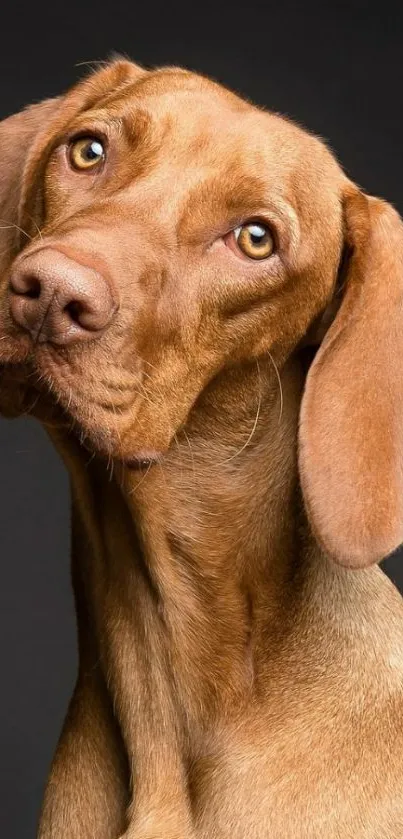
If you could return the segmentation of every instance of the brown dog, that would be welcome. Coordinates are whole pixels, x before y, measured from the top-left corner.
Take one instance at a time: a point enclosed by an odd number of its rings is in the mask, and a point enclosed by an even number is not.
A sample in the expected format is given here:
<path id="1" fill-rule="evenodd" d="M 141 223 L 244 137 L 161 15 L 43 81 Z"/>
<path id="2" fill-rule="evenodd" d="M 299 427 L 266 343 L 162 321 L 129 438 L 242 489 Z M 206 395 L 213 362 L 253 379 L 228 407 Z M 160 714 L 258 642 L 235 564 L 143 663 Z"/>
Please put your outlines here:
<path id="1" fill-rule="evenodd" d="M 47 426 L 69 469 L 72 482 L 73 576 L 77 605 L 80 664 L 77 685 L 52 769 L 38 834 L 43 839 L 217 839 L 401 839 L 403 830 L 403 608 L 400 594 L 374 564 L 403 541 L 403 225 L 387 203 L 367 197 L 345 176 L 324 143 L 284 119 L 256 108 L 214 83 L 178 68 L 149 72 L 119 59 L 81 83 L 65 96 L 33 107 L 0 125 L 1 298 L 2 410 L 7 413 L 32 412 Z"/>

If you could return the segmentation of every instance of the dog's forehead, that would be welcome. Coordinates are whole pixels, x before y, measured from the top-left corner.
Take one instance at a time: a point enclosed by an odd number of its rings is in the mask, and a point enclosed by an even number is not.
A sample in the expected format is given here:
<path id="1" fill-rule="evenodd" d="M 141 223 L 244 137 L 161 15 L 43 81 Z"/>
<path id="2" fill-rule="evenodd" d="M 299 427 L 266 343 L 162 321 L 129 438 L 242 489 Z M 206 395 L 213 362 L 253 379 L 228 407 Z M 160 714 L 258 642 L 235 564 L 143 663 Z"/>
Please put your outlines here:
<path id="1" fill-rule="evenodd" d="M 201 207 L 202 190 L 208 205 L 213 197 L 227 207 L 234 204 L 234 195 L 240 195 L 239 210 L 245 195 L 245 206 L 250 203 L 265 205 L 265 198 L 285 200 L 301 218 L 306 216 L 310 224 L 332 212 L 332 204 L 337 204 L 341 171 L 335 159 L 322 141 L 287 118 L 254 105 L 216 82 L 188 71 L 168 69 L 146 73 L 122 90 L 110 91 L 99 99 L 89 114 L 119 124 L 119 133 L 125 135 L 130 153 L 125 183 L 139 189 L 138 174 L 147 179 L 147 188 L 155 203 L 159 201 L 166 205 L 166 193 L 175 190 L 175 203 L 178 213 L 188 204 Z"/>
<path id="2" fill-rule="evenodd" d="M 109 119 L 112 114 L 123 122 L 128 135 L 132 134 L 134 151 L 140 138 L 139 134 L 147 132 L 147 140 L 158 141 L 158 135 L 165 157 L 169 149 L 181 152 L 181 165 L 186 158 L 196 164 L 201 157 L 206 164 L 209 160 L 219 166 L 220 160 L 227 165 L 233 160 L 239 168 L 262 164 L 266 161 L 273 167 L 284 170 L 284 176 L 302 163 L 306 170 L 309 161 L 313 167 L 316 156 L 323 159 L 323 150 L 317 139 L 288 119 L 256 106 L 216 82 L 194 73 L 176 69 L 168 69 L 147 73 L 128 88 L 115 94 L 112 90 L 105 101 L 98 103 L 102 110 L 106 109 Z"/>

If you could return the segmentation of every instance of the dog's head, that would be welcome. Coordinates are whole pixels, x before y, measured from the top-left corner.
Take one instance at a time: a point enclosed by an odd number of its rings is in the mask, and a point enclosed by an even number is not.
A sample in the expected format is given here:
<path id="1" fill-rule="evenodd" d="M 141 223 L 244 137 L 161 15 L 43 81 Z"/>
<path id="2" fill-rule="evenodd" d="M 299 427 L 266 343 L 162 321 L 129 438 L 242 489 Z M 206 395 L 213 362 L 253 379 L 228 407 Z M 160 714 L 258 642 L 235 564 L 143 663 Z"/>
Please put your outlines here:
<path id="1" fill-rule="evenodd" d="M 388 204 L 366 197 L 345 176 L 325 144 L 287 120 L 252 106 L 217 84 L 183 70 L 169 69 L 148 72 L 129 62 L 117 60 L 83 81 L 65 96 L 30 108 L 0 124 L 0 356 L 8 381 L 0 397 L 6 411 L 26 409 L 27 381 L 43 382 L 54 401 L 74 420 L 96 450 L 124 460 L 152 458 L 166 451 L 204 387 L 226 366 L 246 362 L 270 352 L 280 367 L 315 326 L 318 335 L 329 311 L 334 313 L 307 377 L 300 422 L 300 472 L 306 505 L 316 535 L 329 553 L 341 562 L 357 566 L 381 559 L 403 540 L 403 400 L 402 371 L 403 233 L 400 218 Z M 22 370 L 24 388 L 12 386 Z"/>

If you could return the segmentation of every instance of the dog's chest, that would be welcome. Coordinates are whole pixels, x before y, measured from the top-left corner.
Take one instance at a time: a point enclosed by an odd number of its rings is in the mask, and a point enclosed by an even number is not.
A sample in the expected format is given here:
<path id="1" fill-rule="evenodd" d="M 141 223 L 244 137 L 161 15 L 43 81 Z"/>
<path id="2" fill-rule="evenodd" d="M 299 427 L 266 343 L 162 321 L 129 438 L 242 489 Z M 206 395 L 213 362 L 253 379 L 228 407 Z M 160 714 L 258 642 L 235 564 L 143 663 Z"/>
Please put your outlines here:
<path id="1" fill-rule="evenodd" d="M 196 839 L 246 839 L 338 839 L 401 839 L 403 832 L 403 740 L 397 718 L 395 734 L 391 731 L 390 724 L 381 719 L 371 744 L 363 744 L 361 732 L 336 713 L 332 718 L 328 707 L 329 722 L 324 724 L 304 715 L 278 723 L 263 716 L 257 726 L 232 731 L 221 741 L 219 749 L 195 762 L 190 780 L 190 786 L 197 826 Z"/>

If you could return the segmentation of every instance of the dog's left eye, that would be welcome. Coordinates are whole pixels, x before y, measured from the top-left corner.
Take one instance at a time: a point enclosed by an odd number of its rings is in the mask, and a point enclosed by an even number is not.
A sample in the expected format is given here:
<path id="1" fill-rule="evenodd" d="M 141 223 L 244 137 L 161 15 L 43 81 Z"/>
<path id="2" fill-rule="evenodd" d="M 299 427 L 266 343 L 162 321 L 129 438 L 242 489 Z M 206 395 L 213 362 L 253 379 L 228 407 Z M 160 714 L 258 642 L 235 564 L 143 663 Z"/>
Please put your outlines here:
<path id="1" fill-rule="evenodd" d="M 78 170 L 87 170 L 100 165 L 105 160 L 105 151 L 104 146 L 101 141 L 93 137 L 82 137 L 71 142 L 69 148 L 69 159 L 72 166 Z"/>
<path id="2" fill-rule="evenodd" d="M 261 222 L 253 221 L 240 226 L 233 231 L 233 235 L 238 249 L 246 256 L 252 259 L 257 260 L 264 259 L 270 256 L 274 250 L 274 242 L 272 234 L 268 226 Z"/>

